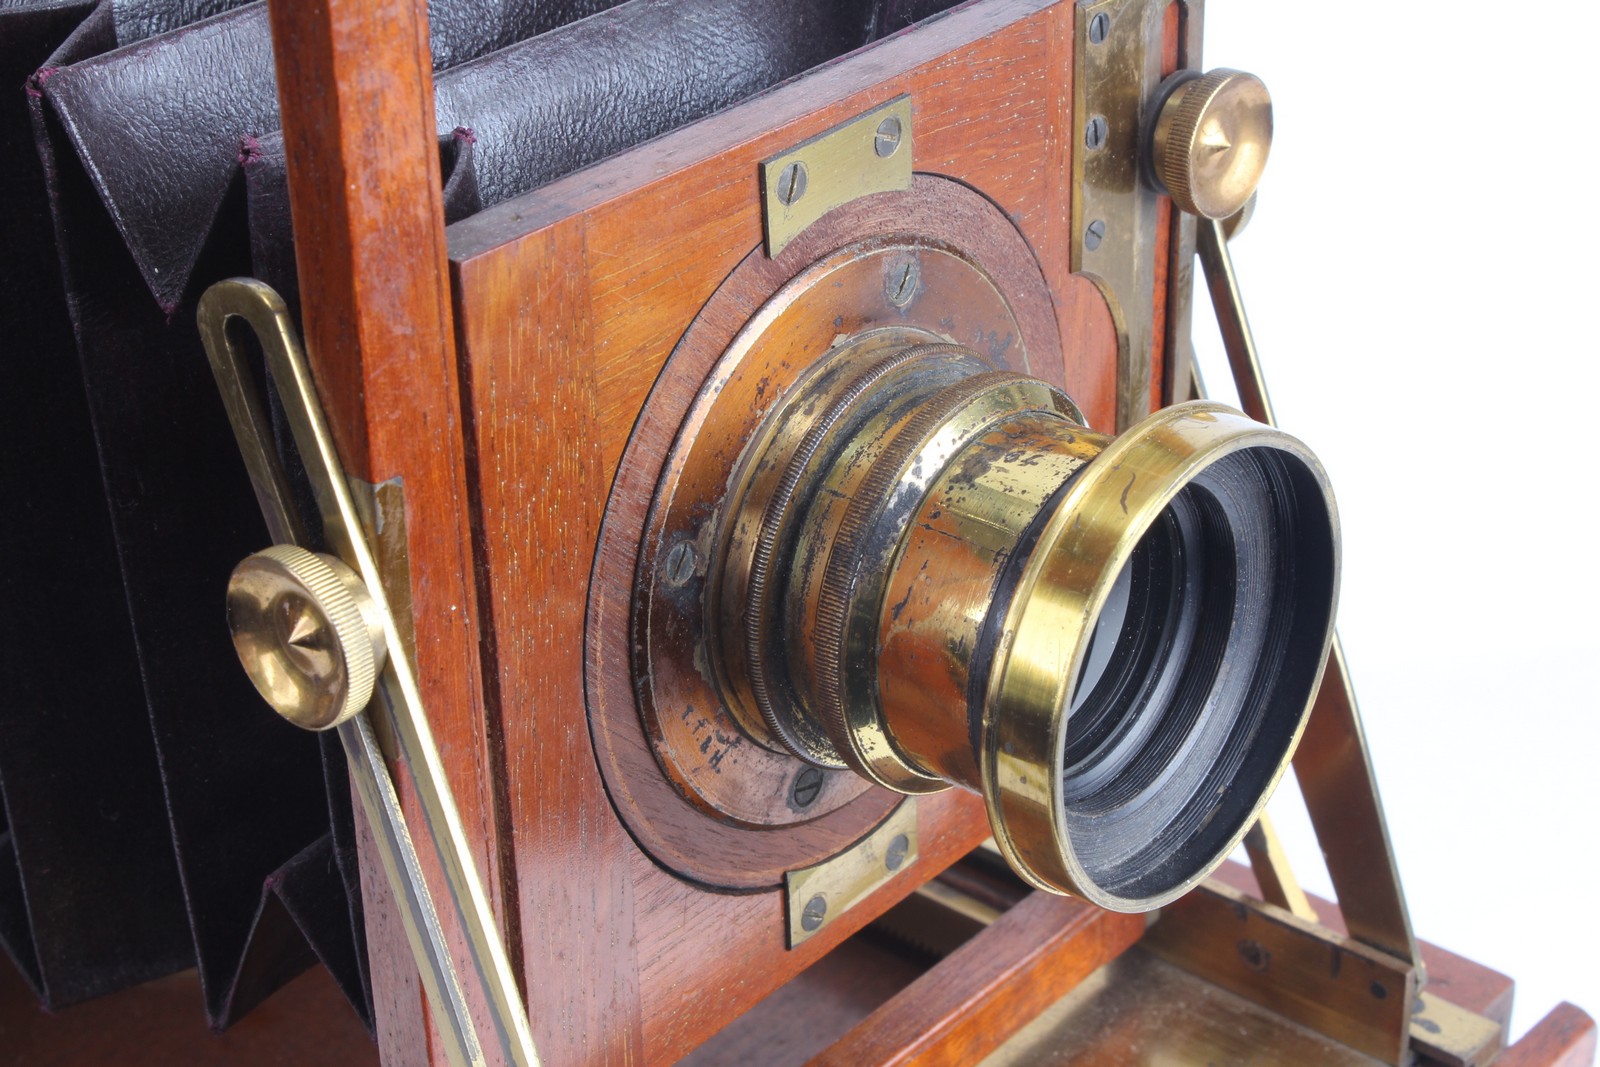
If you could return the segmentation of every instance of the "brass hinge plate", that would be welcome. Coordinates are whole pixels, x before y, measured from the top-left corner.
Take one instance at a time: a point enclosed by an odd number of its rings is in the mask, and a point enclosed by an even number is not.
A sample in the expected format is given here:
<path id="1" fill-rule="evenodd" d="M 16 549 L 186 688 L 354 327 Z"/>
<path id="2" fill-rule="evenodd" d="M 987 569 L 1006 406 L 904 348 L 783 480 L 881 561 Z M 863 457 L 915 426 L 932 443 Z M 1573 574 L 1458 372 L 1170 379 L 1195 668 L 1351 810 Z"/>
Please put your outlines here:
<path id="1" fill-rule="evenodd" d="M 1169 962 L 1381 1062 L 1401 1067 L 1411 1063 L 1410 1033 L 1420 977 L 1411 965 L 1278 907 L 1254 899 L 1214 879 L 1164 909 L 1140 944 Z"/>
<path id="2" fill-rule="evenodd" d="M 872 193 L 911 188 L 913 155 L 911 97 L 903 95 L 850 121 L 803 142 L 761 163 L 764 238 L 768 257 L 775 257 L 801 232 L 835 208 Z"/>
<path id="3" fill-rule="evenodd" d="M 1491 1063 L 1504 1046 L 1505 1029 L 1496 1021 L 1451 1003 L 1423 989 L 1418 994 L 1417 1007 L 1410 1019 L 1409 1033 L 1412 1047 L 1430 1060 L 1446 1067 L 1483 1067 Z"/>
<path id="4" fill-rule="evenodd" d="M 907 797 L 879 827 L 847 851 L 813 866 L 785 873 L 789 948 L 793 948 L 814 936 L 879 887 L 911 868 L 918 858 L 918 827 L 915 797 Z"/>

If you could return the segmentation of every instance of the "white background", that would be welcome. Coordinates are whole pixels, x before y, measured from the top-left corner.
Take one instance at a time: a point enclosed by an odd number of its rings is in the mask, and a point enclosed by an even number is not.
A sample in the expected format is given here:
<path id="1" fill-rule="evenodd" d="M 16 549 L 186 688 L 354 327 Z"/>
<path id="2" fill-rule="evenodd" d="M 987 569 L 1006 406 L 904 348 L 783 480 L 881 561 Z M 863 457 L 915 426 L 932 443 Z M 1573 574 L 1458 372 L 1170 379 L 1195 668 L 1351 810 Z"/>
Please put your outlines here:
<path id="1" fill-rule="evenodd" d="M 1508 973 L 1518 981 L 1513 1033 L 1522 1033 L 1564 998 L 1600 1016 L 1600 715 L 1600 547 L 1597 301 L 1600 291 L 1594 49 L 1600 27 L 1596 6 L 1466 3 L 1302 4 L 1271 0 L 1209 0 L 1204 65 L 1240 67 L 1262 76 L 1274 96 L 1276 136 L 1255 219 L 1232 247 L 1279 420 L 1323 457 L 1341 504 L 1345 550 L 1340 622 L 1418 935 Z M 1271 807 L 1305 885 L 1327 896 L 1326 875 L 1292 782 Z M 1213 395 L 1231 390 L 1203 285 L 1198 285 L 1195 338 Z"/>

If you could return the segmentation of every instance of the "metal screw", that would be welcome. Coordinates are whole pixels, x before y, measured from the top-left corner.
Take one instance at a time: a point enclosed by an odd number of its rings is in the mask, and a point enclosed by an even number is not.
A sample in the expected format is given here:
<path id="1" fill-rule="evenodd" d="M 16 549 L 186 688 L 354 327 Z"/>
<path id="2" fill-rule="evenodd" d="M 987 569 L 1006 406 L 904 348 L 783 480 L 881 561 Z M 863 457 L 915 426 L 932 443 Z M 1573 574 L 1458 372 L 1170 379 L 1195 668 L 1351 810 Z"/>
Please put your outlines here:
<path id="1" fill-rule="evenodd" d="M 815 932 L 823 923 L 827 910 L 827 903 L 823 895 L 817 894 L 810 899 L 803 908 L 801 919 L 801 928 L 808 933 Z"/>
<path id="2" fill-rule="evenodd" d="M 902 127 L 901 120 L 896 116 L 891 115 L 882 120 L 877 128 L 874 147 L 877 155 L 882 158 L 887 158 L 893 155 L 898 149 L 902 139 Z"/>
<path id="3" fill-rule="evenodd" d="M 1094 44 L 1101 44 L 1106 40 L 1109 33 L 1110 23 L 1110 18 L 1107 13 L 1101 12 L 1093 16 L 1089 28 L 1089 40 Z"/>
<path id="4" fill-rule="evenodd" d="M 1109 129 L 1107 121 L 1103 116 L 1095 115 L 1089 119 L 1086 127 L 1085 138 L 1086 147 L 1093 150 L 1103 147 L 1107 140 Z"/>
<path id="5" fill-rule="evenodd" d="M 822 771 L 815 767 L 804 767 L 796 776 L 792 783 L 789 798 L 792 808 L 803 809 L 812 805 L 819 797 L 824 785 L 824 777 Z"/>
<path id="6" fill-rule="evenodd" d="M 906 834 L 898 834 L 890 841 L 885 854 L 885 864 L 887 869 L 892 872 L 898 870 L 903 864 L 909 849 L 909 841 Z"/>
<path id="7" fill-rule="evenodd" d="M 807 169 L 802 162 L 796 161 L 787 165 L 779 175 L 777 197 L 783 205 L 792 205 L 802 197 L 806 191 L 808 178 Z"/>
<path id="8" fill-rule="evenodd" d="M 906 258 L 896 258 L 891 260 L 886 270 L 885 281 L 885 297 L 888 303 L 897 308 L 902 308 L 910 304 L 915 297 L 921 284 L 920 260 L 914 256 Z"/>
<path id="9" fill-rule="evenodd" d="M 1103 220 L 1096 219 L 1089 224 L 1084 235 L 1084 244 L 1086 249 L 1090 251 L 1096 250 L 1101 244 L 1106 234 L 1106 226 Z"/>
<path id="10" fill-rule="evenodd" d="M 664 564 L 664 578 L 670 585 L 682 585 L 692 578 L 696 569 L 696 554 L 692 543 L 682 540 L 670 550 Z"/>
<path id="11" fill-rule="evenodd" d="M 1255 971 L 1264 972 L 1269 968 L 1271 953 L 1256 940 L 1245 939 L 1238 942 L 1237 950 L 1242 960 Z"/>

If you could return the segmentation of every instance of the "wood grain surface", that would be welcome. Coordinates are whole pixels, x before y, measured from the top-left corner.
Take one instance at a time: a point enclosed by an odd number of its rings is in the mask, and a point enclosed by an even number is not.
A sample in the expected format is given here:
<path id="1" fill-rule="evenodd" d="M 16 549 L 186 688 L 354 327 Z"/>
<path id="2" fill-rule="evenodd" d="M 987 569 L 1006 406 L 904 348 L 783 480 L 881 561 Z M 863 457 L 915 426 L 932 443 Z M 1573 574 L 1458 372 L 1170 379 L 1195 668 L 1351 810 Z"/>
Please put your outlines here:
<path id="1" fill-rule="evenodd" d="M 46 1067 L 106 1062 L 130 1065 L 211 1064 L 239 1067 L 281 1063 L 377 1065 L 379 1052 L 325 971 L 314 967 L 228 1031 L 219 1035 L 206 1029 L 193 970 L 54 1013 L 40 1011 L 20 973 L 0 958 L 0 1067 Z M 733 1021 L 684 1060 L 685 1067 L 800 1067 L 928 973 L 928 960 L 899 942 L 870 931 L 850 939 Z M 1587 1067 L 1595 1061 L 1595 1025 L 1586 1012 L 1564 1003 L 1553 1010 L 1496 1061 L 1496 1067 Z M 1485 967 L 1425 942 L 1421 946 L 1430 971 L 1430 990 L 1465 1008 L 1502 1019 L 1495 1004 L 1509 1005 L 1511 980 Z M 1097 1063 L 1141 1062 L 1129 1034 L 1114 1028 L 1093 1040 Z M 1334 906 L 1312 897 L 1320 911 Z"/>
<path id="2" fill-rule="evenodd" d="M 1596 1061 L 1597 1033 L 1595 1020 L 1575 1005 L 1563 1001 L 1553 1009 L 1522 1038 L 1495 1060 L 1495 1067 L 1589 1067 Z"/>
<path id="3" fill-rule="evenodd" d="M 715 290 L 761 242 L 759 162 L 903 92 L 912 95 L 916 170 L 956 178 L 991 198 L 1035 249 L 1067 355 L 1055 378 L 1104 426 L 1113 416 L 1115 347 L 1108 310 L 1092 284 L 1066 272 L 1071 8 L 1051 0 L 996 0 L 971 6 L 781 87 L 771 93 L 454 225 L 449 234 L 480 549 L 485 567 L 486 639 L 505 730 L 509 809 L 534 1033 L 546 1063 L 671 1063 L 987 835 L 978 799 L 953 792 L 920 801 L 921 857 L 917 865 L 793 952 L 785 947 L 784 898 L 777 890 L 729 896 L 677 879 L 643 856 L 618 820 L 598 775 L 585 717 L 584 613 L 625 625 L 628 605 L 589 603 L 589 584 L 607 498 L 642 405 L 675 347 Z"/>
<path id="4" fill-rule="evenodd" d="M 496 786 L 506 780 L 495 719 L 482 694 L 463 434 L 448 279 L 425 1 L 421 0 L 334 0 L 308 5 L 275 0 L 269 7 L 286 145 L 306 350 L 346 473 L 372 484 L 399 479 L 405 498 L 410 584 L 395 601 L 413 605 L 418 681 L 448 777 L 493 906 L 505 921 Z M 403 990 L 417 988 L 386 897 L 382 868 L 369 851 L 362 858 L 372 954 L 384 963 L 377 976 L 380 1034 L 391 1063 L 408 1061 L 427 1047 L 424 1009 Z M 401 797 L 415 839 L 427 842 L 426 827 L 402 774 Z M 437 875 L 438 863 L 423 849 L 423 862 Z M 432 881 L 438 899 L 444 884 L 436 875 Z"/>
<path id="5" fill-rule="evenodd" d="M 759 1062 L 764 1067 L 798 1067 L 826 1049 L 875 1010 L 925 973 L 927 960 L 905 950 L 904 946 L 868 932 L 847 941 L 750 1009 L 683 1059 L 678 1067 L 748 1067 Z"/>
<path id="6" fill-rule="evenodd" d="M 805 231 L 774 260 L 755 250 L 740 262 L 689 326 L 645 401 L 612 486 L 590 590 L 587 684 L 591 726 L 606 786 L 631 832 L 659 863 L 692 880 L 731 888 L 765 888 L 781 883 L 784 872 L 821 861 L 871 830 L 899 799 L 845 769 L 826 775 L 828 793 L 805 820 L 763 818 L 756 796 L 788 813 L 787 784 L 807 764 L 747 743 L 702 667 L 709 635 L 703 614 L 706 574 L 672 584 L 661 579 L 661 555 L 669 543 L 711 544 L 726 505 L 729 471 L 755 426 L 812 362 L 842 334 L 883 328 L 910 329 L 1003 345 L 1010 367 L 1059 376 L 1063 363 L 1053 303 L 1029 251 L 1004 215 L 963 184 L 922 175 L 909 190 L 878 194 L 837 209 Z M 893 307 L 884 300 L 884 265 L 873 259 L 869 238 L 885 234 L 915 235 L 923 248 L 921 294 L 907 307 Z M 747 818 L 707 819 L 708 795 L 661 773 L 665 765 L 677 770 L 705 749 L 697 728 L 704 722 L 735 742 L 705 776 L 727 797 L 744 801 Z M 763 316 L 758 338 L 742 329 L 770 299 L 782 312 Z"/>
<path id="7" fill-rule="evenodd" d="M 472 410 L 475 485 L 486 580 L 484 605 L 495 690 L 504 713 L 512 850 L 520 872 L 517 906 L 534 1039 L 545 1064 L 626 1063 L 642 1061 L 634 894 L 638 855 L 607 801 L 592 754 L 583 691 L 584 621 L 595 538 L 609 479 L 595 427 L 599 400 L 587 353 L 591 350 L 588 276 L 580 227 L 551 226 L 518 246 L 517 257 L 486 257 L 458 270 L 461 337 Z"/>
<path id="8" fill-rule="evenodd" d="M 1106 962 L 1110 961 L 1137 941 L 1146 929 L 1144 916 L 1109 913 L 1082 901 L 1034 892 L 857 1025 L 839 1041 L 809 1062 L 811 1067 L 873 1067 L 893 1065 L 959 1065 L 975 1063 Z"/>
<path id="9" fill-rule="evenodd" d="M 403 485 L 419 682 L 475 854 L 523 979 L 541 1059 L 546 1065 L 674 1063 L 766 997 L 786 1013 L 836 987 L 852 989 L 854 1025 L 815 1064 L 970 1063 L 1143 933 L 1144 920 L 1037 893 L 915 980 L 902 961 L 853 949 L 806 972 L 867 923 L 975 845 L 989 832 L 980 800 L 956 791 L 919 800 L 919 860 L 795 951 L 786 948 L 782 890 L 727 894 L 681 878 L 651 860 L 619 818 L 596 763 L 589 718 L 589 628 L 625 624 L 629 605 L 590 593 L 606 506 L 645 398 L 705 303 L 761 241 L 759 162 L 902 93 L 912 96 L 916 170 L 957 180 L 989 197 L 1036 253 L 1063 345 L 1061 366 L 1034 369 L 1067 389 L 1097 427 L 1114 422 L 1116 346 L 1109 314 L 1093 283 L 1069 274 L 1072 6 L 1067 0 L 985 0 L 445 230 L 424 0 L 270 1 L 296 231 L 304 339 L 342 459 L 355 478 Z M 13 1062 L 371 1062 L 371 1046 L 320 971 L 296 981 L 227 1036 L 199 1035 L 173 1021 L 196 1002 L 191 975 L 167 979 L 52 1019 L 16 1013 L 14 990 L 0 992 L 0 1054 Z M 363 847 L 363 881 L 384 1063 L 437 1062 L 418 983 L 377 862 Z M 1580 1009 L 1562 1004 L 1499 1060 L 1504 1067 L 1580 1067 L 1594 1059 L 1595 1025 Z M 1488 1015 L 1509 1011 L 1509 981 L 1445 953 L 1426 957 L 1444 996 Z M 419 840 L 426 834 L 402 773 L 402 799 Z M 52 1038 L 29 1037 L 45 1023 L 61 1024 Z"/>

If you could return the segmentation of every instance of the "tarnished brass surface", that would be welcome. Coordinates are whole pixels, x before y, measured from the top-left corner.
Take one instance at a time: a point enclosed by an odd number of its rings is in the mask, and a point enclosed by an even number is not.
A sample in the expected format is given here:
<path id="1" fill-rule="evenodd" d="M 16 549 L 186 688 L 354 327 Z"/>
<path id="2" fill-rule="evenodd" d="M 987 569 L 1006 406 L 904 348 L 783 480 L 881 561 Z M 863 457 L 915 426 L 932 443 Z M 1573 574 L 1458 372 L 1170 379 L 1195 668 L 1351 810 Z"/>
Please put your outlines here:
<path id="1" fill-rule="evenodd" d="M 1236 215 L 1226 220 L 1201 220 L 1198 229 L 1197 247 L 1224 348 L 1236 386 L 1241 408 L 1253 418 L 1269 425 L 1276 425 L 1275 413 L 1269 397 L 1253 333 L 1249 323 L 1239 282 L 1227 244 L 1232 232 L 1238 232 L 1253 209 L 1248 205 Z"/>
<path id="2" fill-rule="evenodd" d="M 1198 218 L 1180 211 L 1169 210 L 1170 221 L 1165 292 L 1157 294 L 1165 303 L 1161 400 L 1156 406 L 1163 406 L 1189 399 L 1190 380 L 1195 362 L 1193 330 L 1195 263 Z M 1178 16 L 1175 69 L 1202 69 L 1205 8 L 1204 0 L 1181 0 L 1175 9 Z"/>
<path id="3" fill-rule="evenodd" d="M 1259 204 L 1259 193 L 1253 193 L 1239 211 L 1224 219 L 1211 221 L 1220 221 L 1224 240 L 1231 241 L 1249 227 Z"/>
<path id="4" fill-rule="evenodd" d="M 1271 100 L 1265 86 L 1255 75 L 1219 68 L 1201 76 L 1181 75 L 1163 103 L 1154 127 L 1152 142 L 1152 165 L 1158 179 L 1180 210 L 1208 219 L 1223 220 L 1240 213 L 1254 194 L 1267 162 L 1273 132 Z"/>
<path id="5" fill-rule="evenodd" d="M 879 698 L 896 742 L 915 760 L 958 782 L 977 783 L 983 778 L 968 736 L 968 685 L 983 674 L 992 639 L 986 633 L 1006 565 L 1050 501 L 1051 496 L 1103 448 L 1109 438 L 1087 431 L 1062 433 L 1062 414 L 1042 408 L 988 426 L 961 456 L 939 473 L 912 521 L 886 588 L 878 632 Z"/>
<path id="6" fill-rule="evenodd" d="M 1258 817 L 1256 823 L 1245 835 L 1243 844 L 1265 901 L 1283 908 L 1300 919 L 1317 922 L 1317 915 L 1306 894 L 1297 879 L 1268 812 L 1263 810 Z"/>
<path id="7" fill-rule="evenodd" d="M 1176 405 L 1114 438 L 1088 429 L 1067 394 L 1024 373 L 1057 334 L 1021 327 L 1035 280 L 1025 247 L 1014 260 L 999 254 L 1015 230 L 981 225 L 982 255 L 945 240 L 884 236 L 816 254 L 701 362 L 703 379 L 676 422 L 640 542 L 632 621 L 637 708 L 660 769 L 685 800 L 734 827 L 800 826 L 846 810 L 870 783 L 910 795 L 958 785 L 983 795 L 998 848 L 1028 883 L 1122 911 L 1152 910 L 1192 887 L 1238 843 L 1288 764 L 1324 661 L 1337 586 L 1337 515 L 1322 468 L 1301 443 L 1217 404 Z M 805 804 L 789 785 L 809 780 Z"/>
<path id="8" fill-rule="evenodd" d="M 901 96 L 851 121 L 808 140 L 762 163 L 764 237 L 768 256 L 777 256 L 794 237 L 834 208 L 857 198 L 881 191 L 910 188 L 913 171 L 912 112 L 910 96 Z"/>
<path id="9" fill-rule="evenodd" d="M 1099 613 L 1137 546 L 1184 486 L 1210 466 L 1241 450 L 1263 447 L 1293 458 L 1320 486 L 1329 521 L 1334 522 L 1331 495 L 1320 466 L 1304 446 L 1221 405 L 1195 402 L 1164 409 L 1112 443 L 1072 484 L 1054 512 L 1007 608 L 1003 631 L 1007 637 L 989 674 L 982 752 L 982 785 L 997 843 L 1017 871 L 1041 888 L 1067 889 L 1112 910 L 1140 910 L 1160 906 L 1196 886 L 1238 842 L 1277 785 L 1303 729 L 1316 676 L 1299 699 L 1300 713 L 1269 774 L 1254 784 L 1249 813 L 1231 833 L 1226 845 L 1180 880 L 1157 891 L 1126 895 L 1106 890 L 1084 867 L 1077 855 L 1086 842 L 1072 842 L 1065 793 L 1074 771 L 1067 748 L 1069 709 Z M 1331 602 L 1319 628 L 1321 651 L 1326 650 L 1332 623 Z"/>
<path id="10" fill-rule="evenodd" d="M 1500 1023 L 1454 1004 L 1424 990 L 1418 993 L 1417 1005 L 1410 1022 L 1410 1041 L 1416 1051 L 1444 1067 L 1482 1067 L 1492 1062 L 1505 1045 L 1506 1035 Z"/>
<path id="11" fill-rule="evenodd" d="M 1328 663 L 1306 732 L 1307 743 L 1296 754 L 1294 770 L 1346 924 L 1353 938 L 1411 963 L 1420 973 L 1425 971 L 1413 928 L 1365 732 L 1341 643 L 1336 632 L 1328 654 Z"/>
<path id="12" fill-rule="evenodd" d="M 791 948 L 809 939 L 883 884 L 914 865 L 918 856 L 918 826 L 916 800 L 910 797 L 900 803 L 893 813 L 864 839 L 838 855 L 813 866 L 788 872 L 785 877 L 788 944 Z"/>
<path id="13" fill-rule="evenodd" d="M 972 350 L 942 342 L 912 343 L 875 332 L 838 348 L 807 384 L 794 391 L 750 466 L 757 472 L 729 517 L 726 549 L 712 564 L 724 574 L 718 612 L 712 616 L 734 707 L 745 707 L 740 721 L 823 766 L 849 766 L 878 783 L 907 793 L 945 788 L 950 773 L 905 752 L 885 728 L 874 677 L 864 668 L 878 653 L 881 614 L 886 591 L 900 571 L 891 565 L 904 533 L 950 504 L 933 479 L 942 473 L 986 467 L 1008 449 L 1007 443 L 982 440 L 996 427 L 1039 415 L 1055 423 L 1082 418 L 1065 395 L 1033 379 L 997 370 Z M 1056 485 L 1088 458 L 1078 453 L 1068 464 L 1052 464 Z M 1013 509 L 1012 542 L 1043 500 L 1032 509 Z M 914 559 L 911 570 L 945 569 L 935 556 Z M 954 709 L 964 719 L 964 699 Z M 742 521 L 759 512 L 759 523 Z"/>
<path id="14" fill-rule="evenodd" d="M 1074 171 L 1070 268 L 1093 278 L 1106 298 L 1118 336 L 1117 430 L 1124 430 L 1149 413 L 1153 369 L 1156 247 L 1162 202 L 1158 192 L 1144 177 L 1144 135 L 1156 106 L 1162 77 L 1163 28 L 1167 4 L 1156 0 L 1086 0 L 1075 5 L 1073 84 L 1074 141 L 1071 156 Z"/>
<path id="15" fill-rule="evenodd" d="M 241 663 L 262 697 L 281 715 L 301 728 L 320 730 L 335 727 L 363 710 L 372 697 L 377 674 L 386 655 L 382 621 L 359 577 L 339 559 L 290 545 L 275 545 L 240 562 L 230 578 L 227 597 L 228 621 Z"/>
<path id="16" fill-rule="evenodd" d="M 385 595 L 407 654 L 414 658 L 416 653 L 415 623 L 412 602 L 411 581 L 404 487 L 399 477 L 375 484 L 349 475 L 346 479 L 350 487 L 352 500 L 364 529 L 368 531 L 376 561 L 381 572 Z"/>
<path id="17" fill-rule="evenodd" d="M 1411 963 L 1421 974 L 1425 970 L 1413 930 L 1359 710 L 1338 633 L 1334 632 L 1328 662 L 1307 729 L 1307 742 L 1296 751 L 1295 772 L 1347 926 L 1353 938 Z M 1272 426 L 1276 420 L 1227 241 L 1248 222 L 1255 198 L 1234 219 L 1201 221 L 1198 250 L 1242 409 L 1253 418 Z M 1205 391 L 1197 363 L 1193 369 L 1194 396 L 1204 397 Z"/>
<path id="18" fill-rule="evenodd" d="M 1280 1067 L 1310 1065 L 1321 1067 L 1373 1067 L 1380 1062 L 1169 964 L 1136 946 L 1093 974 L 980 1062 L 983 1067 L 1197 1067 L 1204 1065 L 1235 1067 Z"/>
<path id="19" fill-rule="evenodd" d="M 1320 925 L 1254 899 L 1218 881 L 1211 881 L 1165 909 L 1142 941 L 1143 946 L 1191 973 L 1389 1065 L 1403 1065 L 1410 1061 L 1410 1030 L 1419 976 L 1409 964 Z"/>
<path id="20" fill-rule="evenodd" d="M 728 481 L 730 502 L 712 551 L 706 608 L 712 669 L 740 726 L 762 745 L 911 794 L 960 784 L 985 796 L 996 841 L 1011 865 L 1032 884 L 1128 912 L 1160 906 L 1195 885 L 1240 839 L 1282 773 L 1301 729 L 1330 626 L 1337 537 L 1330 494 L 1316 459 L 1297 442 L 1217 404 L 1192 403 L 1165 410 L 1116 440 L 1088 430 L 1068 396 L 1042 382 L 1000 369 L 972 348 L 877 329 L 837 343 L 775 405 Z M 1232 461 L 1272 463 L 1305 523 L 1300 569 L 1310 576 L 1329 567 L 1297 627 L 1298 662 L 1269 719 L 1221 733 L 1167 721 L 1166 698 L 1148 697 L 1084 721 L 1099 734 L 1071 745 L 1068 722 L 1103 607 L 1153 526 L 1172 539 L 1172 502 Z M 1129 790 L 1156 791 L 1158 829 L 1206 835 L 1177 871 L 1119 818 Z M 1252 768 L 1214 794 L 1166 794 L 1162 767 L 1193 747 L 1196 761 Z M 1144 660 L 1119 667 L 1114 692 L 1178 683 L 1141 680 L 1167 669 Z M 1208 551 L 1194 527 L 1177 553 Z M 1168 595 L 1154 571 L 1142 596 Z M 1118 617 L 1115 644 L 1134 643 Z M 1191 684 L 1221 687 L 1224 673 Z"/>
<path id="21" fill-rule="evenodd" d="M 733 595 L 728 589 L 769 580 L 770 548 L 757 536 L 764 511 L 783 512 L 784 476 L 798 450 L 818 448 L 834 425 L 824 406 L 792 420 L 767 417 L 800 393 L 824 403 L 840 372 L 895 347 L 959 340 L 983 354 L 984 364 L 1022 372 L 1061 364 L 1047 288 L 1010 221 L 977 196 L 961 192 L 959 243 L 923 221 L 928 237 L 877 236 L 839 248 L 807 266 L 750 311 L 732 340 L 705 354 L 698 389 L 673 416 L 673 447 L 661 467 L 637 568 L 633 643 L 639 713 L 661 770 L 685 800 L 723 822 L 752 828 L 813 823 L 865 796 L 872 784 L 834 762 L 802 761 L 762 716 L 754 687 L 765 678 L 764 661 L 747 671 L 743 622 L 712 635 L 716 605 Z M 794 785 L 802 774 L 810 786 L 807 804 L 793 804 Z"/>

